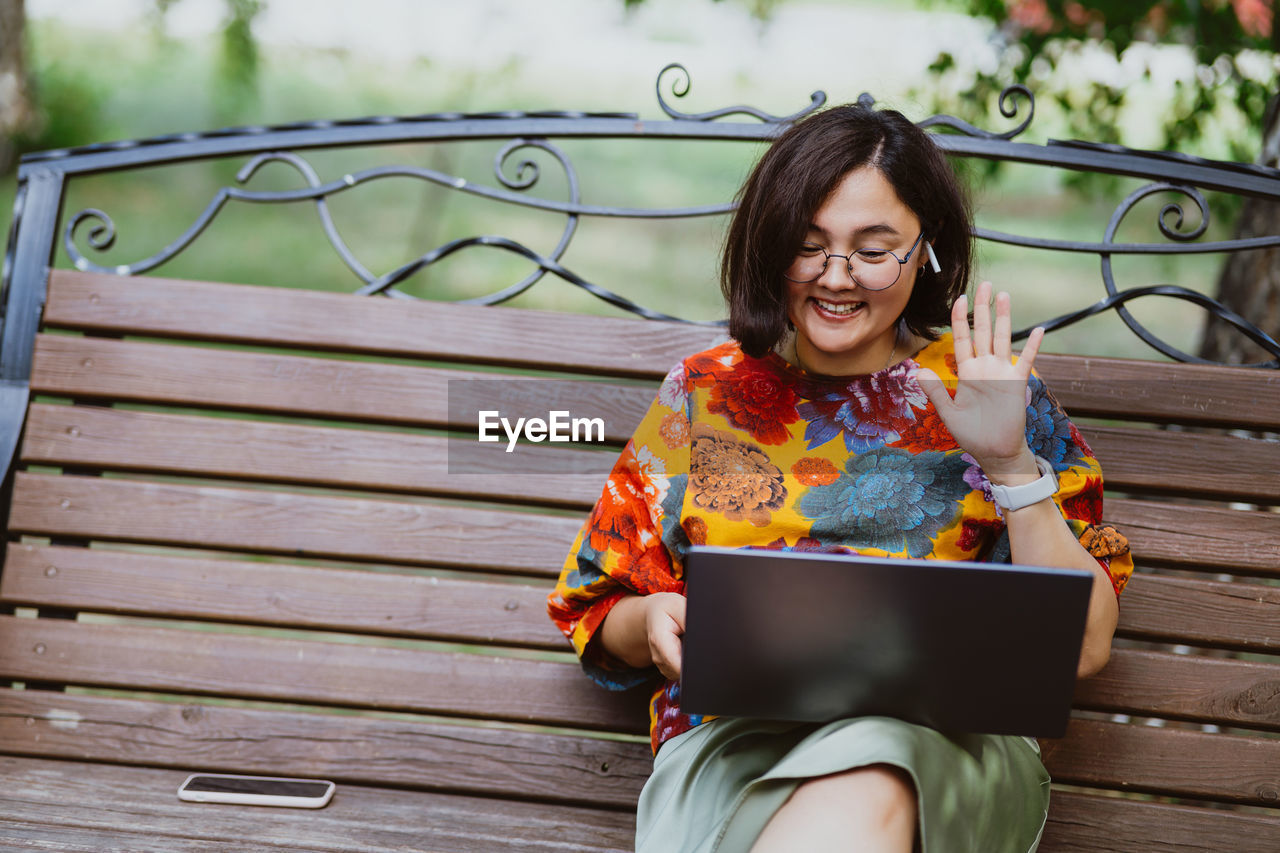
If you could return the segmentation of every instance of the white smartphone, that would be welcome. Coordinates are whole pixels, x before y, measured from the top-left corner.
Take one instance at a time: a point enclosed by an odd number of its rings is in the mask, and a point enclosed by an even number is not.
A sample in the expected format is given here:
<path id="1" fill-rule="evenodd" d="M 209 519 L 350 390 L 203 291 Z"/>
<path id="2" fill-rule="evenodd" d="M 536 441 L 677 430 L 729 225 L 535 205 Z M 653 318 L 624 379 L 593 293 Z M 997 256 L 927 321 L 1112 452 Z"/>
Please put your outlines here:
<path id="1" fill-rule="evenodd" d="M 335 790 L 335 783 L 324 780 L 221 774 L 196 773 L 189 776 L 178 789 L 178 799 L 191 802 L 270 806 L 300 808 L 321 808 L 328 804 Z"/>

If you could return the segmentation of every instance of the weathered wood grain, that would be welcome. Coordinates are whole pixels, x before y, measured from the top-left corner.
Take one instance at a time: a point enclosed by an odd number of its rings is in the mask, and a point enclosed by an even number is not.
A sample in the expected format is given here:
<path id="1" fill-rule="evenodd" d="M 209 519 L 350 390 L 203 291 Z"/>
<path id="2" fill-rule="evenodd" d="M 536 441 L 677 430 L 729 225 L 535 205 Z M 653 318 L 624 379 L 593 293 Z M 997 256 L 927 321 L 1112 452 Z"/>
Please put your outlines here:
<path id="1" fill-rule="evenodd" d="M 339 428 L 126 410 L 106 407 L 35 404 L 30 407 L 21 458 L 35 464 L 76 465 L 118 470 L 187 474 L 446 495 L 473 496 L 583 507 L 595 501 L 616 453 L 549 445 L 526 445 L 515 457 L 503 452 L 505 446 L 481 445 L 473 433 L 456 433 L 454 438 L 381 430 Z M 1280 471 L 1280 443 L 1237 437 L 1150 429 L 1086 426 L 1081 430 L 1103 463 L 1108 488 L 1131 493 L 1169 494 L 1212 499 L 1267 502 L 1276 500 L 1275 472 Z M 639 422 L 619 420 L 618 429 L 630 432 Z M 1203 457 L 1221 461 L 1212 466 L 1198 464 Z M 1181 471 L 1177 479 L 1167 476 L 1171 466 Z"/>
<path id="2" fill-rule="evenodd" d="M 188 558 L 121 551 L 9 543 L 0 585 L 0 600 L 11 604 L 199 620 L 204 619 L 265 625 L 379 634 L 474 644 L 495 644 L 568 651 L 568 642 L 547 617 L 546 600 L 552 584 L 533 585 L 248 561 Z"/>
<path id="3" fill-rule="evenodd" d="M 582 518 L 399 501 L 331 497 L 258 489 L 241 489 L 18 473 L 9 525 L 12 531 L 308 555 L 530 572 L 551 576 L 557 574 Z M 1105 516 L 1128 536 L 1136 558 L 1142 564 L 1235 573 L 1280 576 L 1280 514 L 1186 506 L 1147 501 L 1113 500 L 1106 503 Z"/>
<path id="4" fill-rule="evenodd" d="M 1130 649 L 1113 650 L 1110 662 L 1097 675 L 1078 683 L 1073 704 L 1077 707 L 1131 714 L 1207 722 L 1280 732 L 1280 665 Z"/>
<path id="5" fill-rule="evenodd" d="M 1136 563 L 1143 565 L 1275 577 L 1280 577 L 1280 514 L 1258 510 L 1238 510 L 1146 500 L 1110 499 L 1104 502 L 1103 516 L 1106 522 L 1114 525 L 1128 538 Z"/>
<path id="6" fill-rule="evenodd" d="M 1131 638 L 1263 652 L 1280 652 L 1280 587 L 1247 582 L 1223 582 L 1143 574 L 1135 577 L 1126 589 L 1120 601 L 1119 635 Z"/>
<path id="7" fill-rule="evenodd" d="M 529 585 L 221 559 L 202 559 L 121 551 L 10 543 L 0 584 L 0 600 L 20 605 L 384 634 L 471 643 L 512 645 L 561 650 L 567 643 L 546 617 L 545 600 L 551 584 Z M 1139 574 L 1123 595 L 1119 630 L 1120 636 L 1209 647 L 1268 652 L 1280 651 L 1280 588 L 1244 582 L 1230 583 Z"/>
<path id="8" fill-rule="evenodd" d="M 1280 832 L 1280 814 L 1271 817 L 1205 808 L 1173 805 L 1055 790 L 1052 794 L 1050 812 L 1038 853 L 1220 853 L 1274 853 Z"/>
<path id="9" fill-rule="evenodd" d="M 604 692 L 585 677 L 577 663 L 449 652 L 387 644 L 372 645 L 232 633 L 30 619 L 0 616 L 0 677 L 165 692 L 191 693 L 484 718 L 514 722 L 583 727 L 635 734 L 648 732 L 647 694 Z"/>
<path id="10" fill-rule="evenodd" d="M 55 269 L 51 274 L 45 317 L 46 325 L 87 330 L 228 341 L 563 370 L 568 366 L 580 371 L 660 379 L 680 359 L 726 336 L 723 328 L 634 318 L 582 316 L 514 308 L 384 299 L 288 288 L 199 282 L 147 277 L 121 277 Z"/>
<path id="11" fill-rule="evenodd" d="M 100 406 L 33 404 L 29 411 L 20 457 L 27 463 L 277 482 L 434 495 L 466 497 L 588 508 L 599 496 L 618 449 L 603 452 L 547 444 L 522 446 L 517 456 L 504 453 L 503 445 L 480 444 L 473 433 L 451 437 L 368 429 L 339 428 L 128 410 Z"/>
<path id="12" fill-rule="evenodd" d="M 551 411 L 567 411 L 577 418 L 601 418 L 606 440 L 625 443 L 631 432 L 621 424 L 635 424 L 652 401 L 657 387 L 600 381 L 551 379 L 325 357 L 252 352 L 221 347 L 171 344 L 43 334 L 37 337 L 31 379 L 32 392 L 99 401 L 126 401 L 248 411 L 356 421 L 476 430 L 475 412 L 484 408 L 498 411 L 514 423 L 518 417 L 547 417 Z"/>
<path id="13" fill-rule="evenodd" d="M 1036 358 L 1035 367 L 1066 411 L 1075 416 L 1113 417 L 1128 420 L 1275 431 L 1280 430 L 1280 371 L 1221 366 L 1163 363 L 1137 360 L 1043 354 Z"/>
<path id="14" fill-rule="evenodd" d="M 1079 429 L 1101 463 L 1107 488 L 1130 493 L 1164 494 L 1198 498 L 1274 504 L 1280 501 L 1277 477 L 1280 472 L 1280 442 L 1238 436 L 1163 429 L 1084 425 Z"/>
<path id="15" fill-rule="evenodd" d="M 523 572 L 550 577 L 557 576 L 583 518 L 394 500 L 361 499 L 257 489 L 238 489 L 18 472 L 8 527 L 11 531 L 325 557 Z"/>
<path id="16" fill-rule="evenodd" d="M 1073 718 L 1064 739 L 1041 741 L 1045 765 L 1055 782 L 1247 804 L 1273 808 L 1280 802 L 1280 739 L 1238 736 Z M 1280 826 L 1280 810 L 1271 819 L 1273 825 Z"/>
<path id="17" fill-rule="evenodd" d="M 381 300 L 291 289 L 104 276 L 57 270 L 52 277 L 46 320 L 51 325 L 116 332 L 230 340 L 260 344 L 284 343 L 305 348 L 346 350 L 561 369 L 570 364 L 582 370 L 659 378 L 681 357 L 704 348 L 722 336 L 721 329 L 620 318 L 578 317 L 519 309 Z M 1247 369 L 1164 364 L 1144 361 L 1042 354 L 1037 360 L 1037 369 L 1069 412 L 1102 416 L 1274 429 L 1280 426 L 1280 376 Z"/>
<path id="18" fill-rule="evenodd" d="M 653 764 L 649 744 L 487 725 L 450 724 L 424 719 L 310 712 L 287 709 L 249 709 L 197 702 L 162 702 L 28 690 L 0 690 L 0 753 L 177 768 L 195 767 L 210 772 L 319 777 L 347 784 L 370 784 L 601 807 L 632 808 Z"/>
<path id="19" fill-rule="evenodd" d="M 304 810 L 184 803 L 175 794 L 187 771 L 152 769 L 0 757 L 0 815 L 0 844 L 7 850 L 84 850 L 93 853 L 119 850 L 143 852 L 256 850 L 307 853 L 400 853 L 407 851 L 451 851 L 455 853 L 485 853 L 505 849 L 570 853 L 574 851 L 624 851 L 633 849 L 634 816 L 622 812 L 343 785 L 323 810 Z"/>

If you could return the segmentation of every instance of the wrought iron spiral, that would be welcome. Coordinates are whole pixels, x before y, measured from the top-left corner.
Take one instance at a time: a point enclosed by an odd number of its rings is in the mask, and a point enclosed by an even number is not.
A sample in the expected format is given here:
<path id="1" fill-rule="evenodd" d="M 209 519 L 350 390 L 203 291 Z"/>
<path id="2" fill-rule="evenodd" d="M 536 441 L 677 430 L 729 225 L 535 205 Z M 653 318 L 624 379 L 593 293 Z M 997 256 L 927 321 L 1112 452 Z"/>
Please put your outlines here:
<path id="1" fill-rule="evenodd" d="M 684 98 L 691 89 L 691 75 L 681 63 L 670 63 L 659 72 L 655 85 L 658 102 L 663 111 L 671 118 L 690 121 L 709 121 L 732 115 L 748 115 L 770 124 L 789 124 L 825 105 L 827 98 L 826 93 L 820 90 L 812 93 L 810 104 L 789 115 L 778 116 L 747 105 L 739 105 L 696 114 L 681 112 L 670 105 L 663 97 L 662 80 L 664 76 L 673 71 L 677 72 L 677 76 L 671 87 L 672 95 L 677 98 Z"/>

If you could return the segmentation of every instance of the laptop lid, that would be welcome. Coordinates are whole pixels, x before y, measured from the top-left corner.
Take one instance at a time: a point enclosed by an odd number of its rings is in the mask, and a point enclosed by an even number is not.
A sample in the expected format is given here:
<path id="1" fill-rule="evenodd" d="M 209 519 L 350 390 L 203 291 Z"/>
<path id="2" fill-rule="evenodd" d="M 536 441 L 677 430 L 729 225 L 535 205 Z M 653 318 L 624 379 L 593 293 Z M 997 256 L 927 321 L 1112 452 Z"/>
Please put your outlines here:
<path id="1" fill-rule="evenodd" d="M 685 561 L 687 606 L 681 682 L 681 708 L 688 713 L 808 721 L 867 715 L 895 716 L 945 731 L 1059 737 L 1065 734 L 1093 579 L 1089 571 L 982 563 L 883 558 L 814 553 L 693 547 Z"/>

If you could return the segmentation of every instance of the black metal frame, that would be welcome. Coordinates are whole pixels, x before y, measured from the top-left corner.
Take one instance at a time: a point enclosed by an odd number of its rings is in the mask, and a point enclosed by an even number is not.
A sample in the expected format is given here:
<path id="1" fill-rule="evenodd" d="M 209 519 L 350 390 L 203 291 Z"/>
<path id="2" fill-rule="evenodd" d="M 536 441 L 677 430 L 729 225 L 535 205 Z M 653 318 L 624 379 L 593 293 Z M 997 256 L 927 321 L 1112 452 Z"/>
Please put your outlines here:
<path id="1" fill-rule="evenodd" d="M 814 92 L 808 106 L 788 116 L 774 116 L 744 105 L 694 115 L 678 111 L 663 97 L 663 80 L 670 80 L 674 97 L 687 95 L 691 80 L 684 67 L 672 63 L 657 76 L 657 98 L 667 120 L 647 120 L 630 113 L 538 112 L 453 113 L 308 122 L 270 127 L 246 127 L 99 144 L 27 155 L 20 164 L 13 220 L 0 274 L 0 458 L 9 459 L 25 410 L 32 346 L 44 300 L 48 269 L 54 259 L 67 179 L 90 174 L 237 155 L 251 157 L 236 176 L 244 186 L 265 162 L 285 162 L 298 171 L 306 186 L 283 192 L 261 192 L 234 185 L 222 188 L 194 223 L 165 248 L 134 263 L 110 268 L 93 263 L 76 244 L 82 227 L 88 225 L 88 248 L 103 252 L 115 242 L 115 226 L 107 212 L 90 208 L 73 213 L 62 227 L 63 246 L 80 269 L 134 275 L 154 269 L 188 248 L 229 200 L 264 204 L 315 203 L 330 244 L 360 281 L 355 292 L 412 298 L 395 287 L 418 271 L 458 251 L 479 246 L 520 254 L 539 267 L 523 280 L 470 302 L 496 304 L 522 293 L 549 272 L 620 308 L 653 319 L 677 319 L 637 304 L 577 275 L 560 262 L 582 217 L 671 218 L 716 215 L 732 210 L 732 202 L 694 207 L 656 209 L 582 204 L 577 174 L 566 152 L 550 140 L 590 138 L 694 139 L 762 142 L 825 103 L 825 93 Z M 1113 255 L 1237 252 L 1280 246 L 1280 235 L 1242 240 L 1195 242 L 1206 232 L 1211 214 L 1203 190 L 1280 200 L 1280 171 L 1161 152 L 1137 151 L 1118 146 L 1054 141 L 1041 145 L 1013 141 L 1031 125 L 1035 101 L 1026 87 L 1014 86 L 1001 95 L 1002 115 L 1015 120 L 1025 104 L 1028 113 L 1014 128 L 1000 133 L 982 130 L 949 116 L 933 116 L 919 125 L 944 129 L 933 137 L 951 154 L 1139 178 L 1150 181 L 1116 206 L 1100 242 L 1087 242 L 1032 238 L 977 228 L 978 239 L 1034 248 L 1098 255 L 1107 296 L 1094 304 L 1042 323 L 1049 331 L 1113 309 L 1132 331 L 1156 350 L 1179 361 L 1203 362 L 1155 337 L 1128 313 L 1126 302 L 1150 295 L 1192 301 L 1231 325 L 1274 357 L 1254 367 L 1280 368 L 1280 344 L 1245 319 L 1197 291 L 1166 285 L 1118 289 L 1112 273 Z M 369 271 L 347 247 L 329 215 L 326 200 L 357 185 L 390 177 L 409 177 L 500 202 L 563 214 L 567 219 L 558 244 L 546 255 L 503 236 L 481 235 L 438 245 L 409 263 L 379 275 Z M 325 181 L 298 152 L 333 147 L 456 140 L 507 140 L 493 161 L 497 186 L 486 186 L 433 170 L 414 167 L 378 167 Z M 1199 226 L 1184 233 L 1182 205 L 1166 203 L 1156 222 L 1166 243 L 1116 243 L 1115 236 L 1122 221 L 1140 201 L 1157 192 L 1181 193 L 1199 209 Z M 567 176 L 569 200 L 542 199 L 529 193 L 539 180 L 539 165 L 525 158 L 507 175 L 514 154 L 536 148 L 554 157 Z M 757 121 L 718 121 L 741 114 Z"/>

